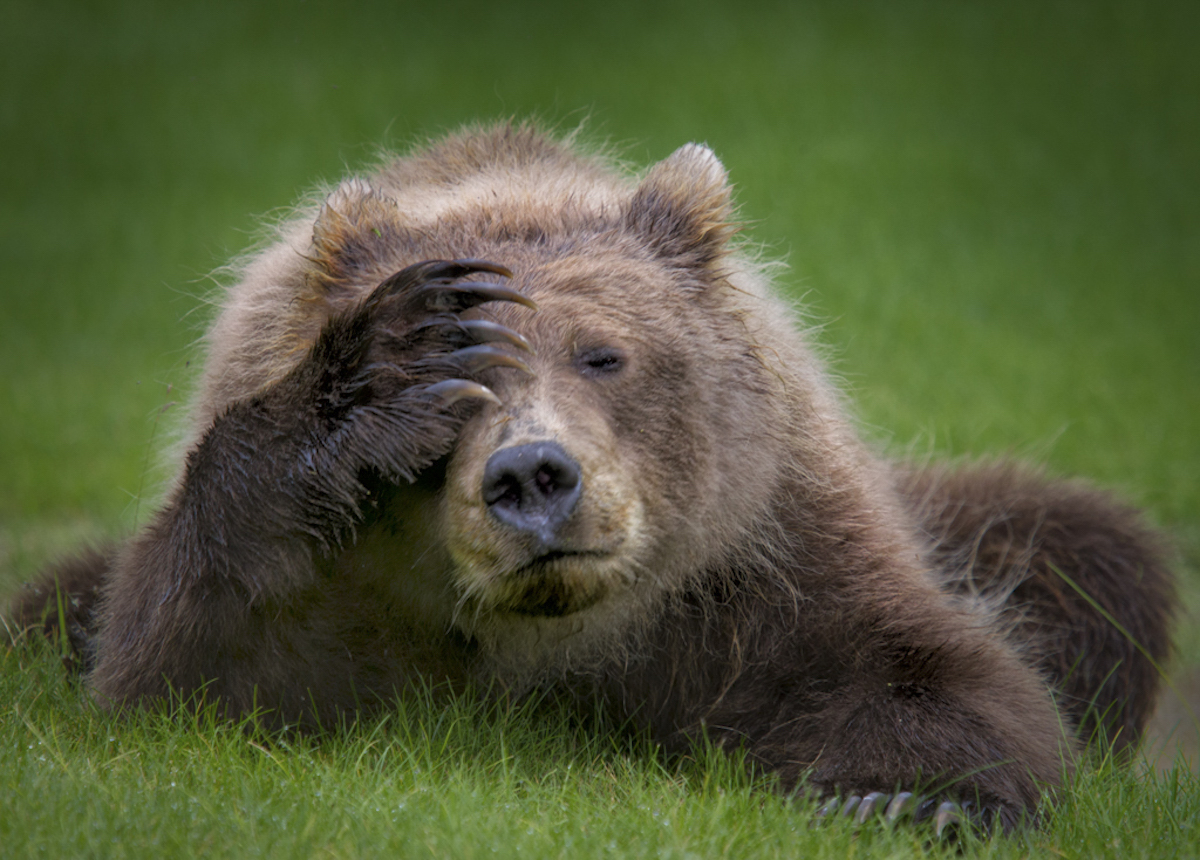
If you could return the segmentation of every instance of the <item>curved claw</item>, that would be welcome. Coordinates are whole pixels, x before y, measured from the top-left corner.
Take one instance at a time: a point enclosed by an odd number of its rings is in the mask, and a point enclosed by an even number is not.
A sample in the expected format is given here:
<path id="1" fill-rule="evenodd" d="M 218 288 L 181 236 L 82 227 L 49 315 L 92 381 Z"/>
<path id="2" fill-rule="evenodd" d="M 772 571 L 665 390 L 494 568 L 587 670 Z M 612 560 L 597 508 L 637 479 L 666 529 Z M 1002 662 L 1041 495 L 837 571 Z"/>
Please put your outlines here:
<path id="1" fill-rule="evenodd" d="M 937 838 L 953 840 L 961 834 L 962 830 L 973 826 L 988 829 L 993 813 L 987 806 L 979 809 L 970 801 L 960 803 L 935 797 L 924 797 L 903 791 L 893 795 L 882 792 L 870 792 L 864 796 L 852 795 L 843 800 L 836 796 L 828 798 L 813 816 L 818 821 L 840 818 L 852 819 L 856 825 L 861 825 L 881 814 L 889 825 L 909 816 L 913 824 L 931 820 Z"/>
<path id="2" fill-rule="evenodd" d="M 484 260 L 469 258 L 451 260 L 448 265 L 462 268 L 462 274 L 478 271 L 484 271 L 500 275 L 509 279 L 513 276 L 513 272 L 503 265 Z M 457 278 L 462 275 L 452 275 Z"/>
<path id="3" fill-rule="evenodd" d="M 499 347 L 487 344 L 480 344 L 459 349 L 449 355 L 449 359 L 457 366 L 467 371 L 474 372 L 492 367 L 510 367 L 532 375 L 533 371 L 523 360 Z"/>
<path id="4" fill-rule="evenodd" d="M 888 805 L 884 815 L 889 822 L 894 822 L 901 817 L 912 812 L 916 805 L 915 800 L 915 795 L 911 792 L 903 791 L 896 794 Z"/>
<path id="5" fill-rule="evenodd" d="M 879 792 L 872 792 L 864 796 L 858 807 L 858 811 L 855 817 L 856 822 L 860 824 L 864 823 L 875 814 L 882 811 L 886 807 L 887 803 L 890 799 L 890 795 Z"/>
<path id="6" fill-rule="evenodd" d="M 445 285 L 458 278 L 478 272 L 488 272 L 508 278 L 513 274 L 507 267 L 486 261 L 469 259 L 450 261 L 434 259 L 412 264 L 389 276 L 374 289 L 365 302 L 370 306 L 377 305 L 388 297 L 421 288 L 432 283 Z"/>
<path id="7" fill-rule="evenodd" d="M 480 304 L 493 301 L 507 301 L 523 305 L 534 310 L 539 308 L 533 300 L 518 291 L 504 285 L 484 282 L 469 281 L 458 283 L 447 283 L 437 282 L 427 283 L 419 287 L 414 294 L 414 298 L 423 302 L 425 311 L 435 313 L 457 313 Z"/>
<path id="8" fill-rule="evenodd" d="M 412 333 L 435 328 L 454 328 L 464 333 L 470 339 L 477 343 L 495 342 L 508 344 L 530 354 L 536 354 L 531 345 L 523 336 L 509 328 L 493 321 L 481 319 L 471 320 L 461 320 L 456 315 L 447 314 L 432 318 L 414 327 Z"/>
<path id="9" fill-rule="evenodd" d="M 512 273 L 508 268 L 498 264 L 480 260 L 466 259 L 450 261 L 437 259 L 414 263 L 391 275 L 380 284 L 379 289 L 385 291 L 393 291 L 404 286 L 437 280 L 452 280 L 477 272 L 487 272 L 500 275 L 507 278 L 512 277 Z"/>
<path id="10" fill-rule="evenodd" d="M 447 379 L 429 386 L 424 393 L 427 397 L 440 401 L 440 405 L 447 407 L 461 400 L 474 398 L 500 405 L 501 401 L 489 388 L 473 381 L 462 379 Z"/>
<path id="11" fill-rule="evenodd" d="M 935 832 L 938 837 L 942 837 L 944 830 L 956 828 L 963 820 L 962 811 L 958 805 L 952 801 L 944 801 L 938 808 L 935 818 Z"/>
<path id="12" fill-rule="evenodd" d="M 478 342 L 501 342 L 509 344 L 532 355 L 535 351 L 527 339 L 517 332 L 507 327 L 491 321 L 479 319 L 481 320 L 464 320 L 459 323 L 460 327 L 466 330 L 470 336 Z"/>
<path id="13" fill-rule="evenodd" d="M 841 804 L 841 798 L 834 796 L 827 800 L 817 812 L 816 819 L 823 819 L 834 816 L 837 812 Z"/>

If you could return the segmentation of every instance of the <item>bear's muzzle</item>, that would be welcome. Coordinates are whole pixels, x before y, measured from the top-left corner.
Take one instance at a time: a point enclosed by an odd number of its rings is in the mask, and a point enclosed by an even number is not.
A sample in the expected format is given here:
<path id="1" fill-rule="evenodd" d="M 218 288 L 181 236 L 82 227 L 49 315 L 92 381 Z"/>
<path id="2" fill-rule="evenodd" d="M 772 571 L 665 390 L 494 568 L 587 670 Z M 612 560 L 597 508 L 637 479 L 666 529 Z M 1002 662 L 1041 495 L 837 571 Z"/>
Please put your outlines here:
<path id="1" fill-rule="evenodd" d="M 582 471 L 578 463 L 556 442 L 541 441 L 499 449 L 488 459 L 482 479 L 482 497 L 492 517 L 505 526 L 533 540 L 530 553 L 535 557 L 561 551 L 560 531 L 570 518 L 582 494 Z"/>

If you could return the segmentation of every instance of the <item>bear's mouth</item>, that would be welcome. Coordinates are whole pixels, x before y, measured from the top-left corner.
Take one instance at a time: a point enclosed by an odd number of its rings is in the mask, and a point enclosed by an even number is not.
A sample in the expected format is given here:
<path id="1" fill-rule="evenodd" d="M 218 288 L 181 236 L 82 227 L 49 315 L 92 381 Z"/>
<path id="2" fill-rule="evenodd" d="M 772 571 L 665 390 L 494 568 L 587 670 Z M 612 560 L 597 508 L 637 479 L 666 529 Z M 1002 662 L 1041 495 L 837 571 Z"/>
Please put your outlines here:
<path id="1" fill-rule="evenodd" d="M 553 549 L 545 552 L 535 558 L 515 573 L 519 574 L 523 571 L 528 571 L 551 565 L 561 560 L 585 557 L 598 557 L 605 554 L 598 550 L 586 551 L 575 550 Z"/>
<path id="2" fill-rule="evenodd" d="M 590 577 L 571 563 L 583 559 L 605 558 L 609 553 L 597 550 L 569 550 L 555 549 L 543 553 L 505 576 L 509 600 L 505 601 L 509 610 L 519 615 L 548 617 L 561 617 L 588 608 L 602 599 L 606 590 L 597 578 Z"/>

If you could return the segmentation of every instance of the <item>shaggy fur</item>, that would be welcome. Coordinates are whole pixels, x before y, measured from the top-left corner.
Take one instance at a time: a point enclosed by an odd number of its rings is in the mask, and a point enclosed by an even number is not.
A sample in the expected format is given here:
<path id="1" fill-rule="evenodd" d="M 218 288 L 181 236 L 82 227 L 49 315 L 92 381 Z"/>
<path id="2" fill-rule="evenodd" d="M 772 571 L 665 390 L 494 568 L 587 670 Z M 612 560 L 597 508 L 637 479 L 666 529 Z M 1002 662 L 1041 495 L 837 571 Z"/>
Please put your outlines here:
<path id="1" fill-rule="evenodd" d="M 901 469 L 878 459 L 861 444 L 827 375 L 761 269 L 732 245 L 730 188 L 722 165 L 707 148 L 689 144 L 639 178 L 526 126 L 467 130 L 338 187 L 245 266 L 213 326 L 186 456 L 168 500 L 151 522 L 122 547 L 62 564 L 16 603 L 17 623 L 41 628 L 56 582 L 68 593 L 67 624 L 89 657 L 88 684 L 99 702 L 118 709 L 201 688 L 231 716 L 264 706 L 278 724 L 318 725 L 343 713 L 378 707 L 413 683 L 478 684 L 517 695 L 541 688 L 647 727 L 670 750 L 701 736 L 746 748 L 753 761 L 826 794 L 935 786 L 1009 824 L 1030 813 L 1071 762 L 1071 729 L 1135 745 L 1155 694 L 1173 596 L 1158 541 L 1134 513 L 1091 488 L 1050 481 L 1012 466 Z"/>

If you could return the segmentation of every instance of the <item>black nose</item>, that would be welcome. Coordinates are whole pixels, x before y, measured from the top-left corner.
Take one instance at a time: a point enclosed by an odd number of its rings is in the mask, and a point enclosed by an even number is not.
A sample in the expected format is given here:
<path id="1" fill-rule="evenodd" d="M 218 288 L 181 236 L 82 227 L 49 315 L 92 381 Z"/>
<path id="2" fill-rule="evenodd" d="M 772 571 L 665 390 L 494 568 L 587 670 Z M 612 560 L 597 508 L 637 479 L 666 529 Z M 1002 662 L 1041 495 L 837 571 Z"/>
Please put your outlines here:
<path id="1" fill-rule="evenodd" d="M 539 442 L 501 449 L 491 456 L 485 468 L 482 491 L 483 499 L 496 519 L 512 528 L 536 537 L 544 548 L 555 548 L 558 532 L 570 516 L 581 494 L 582 478 L 579 465 L 561 446 L 553 442 Z"/>

